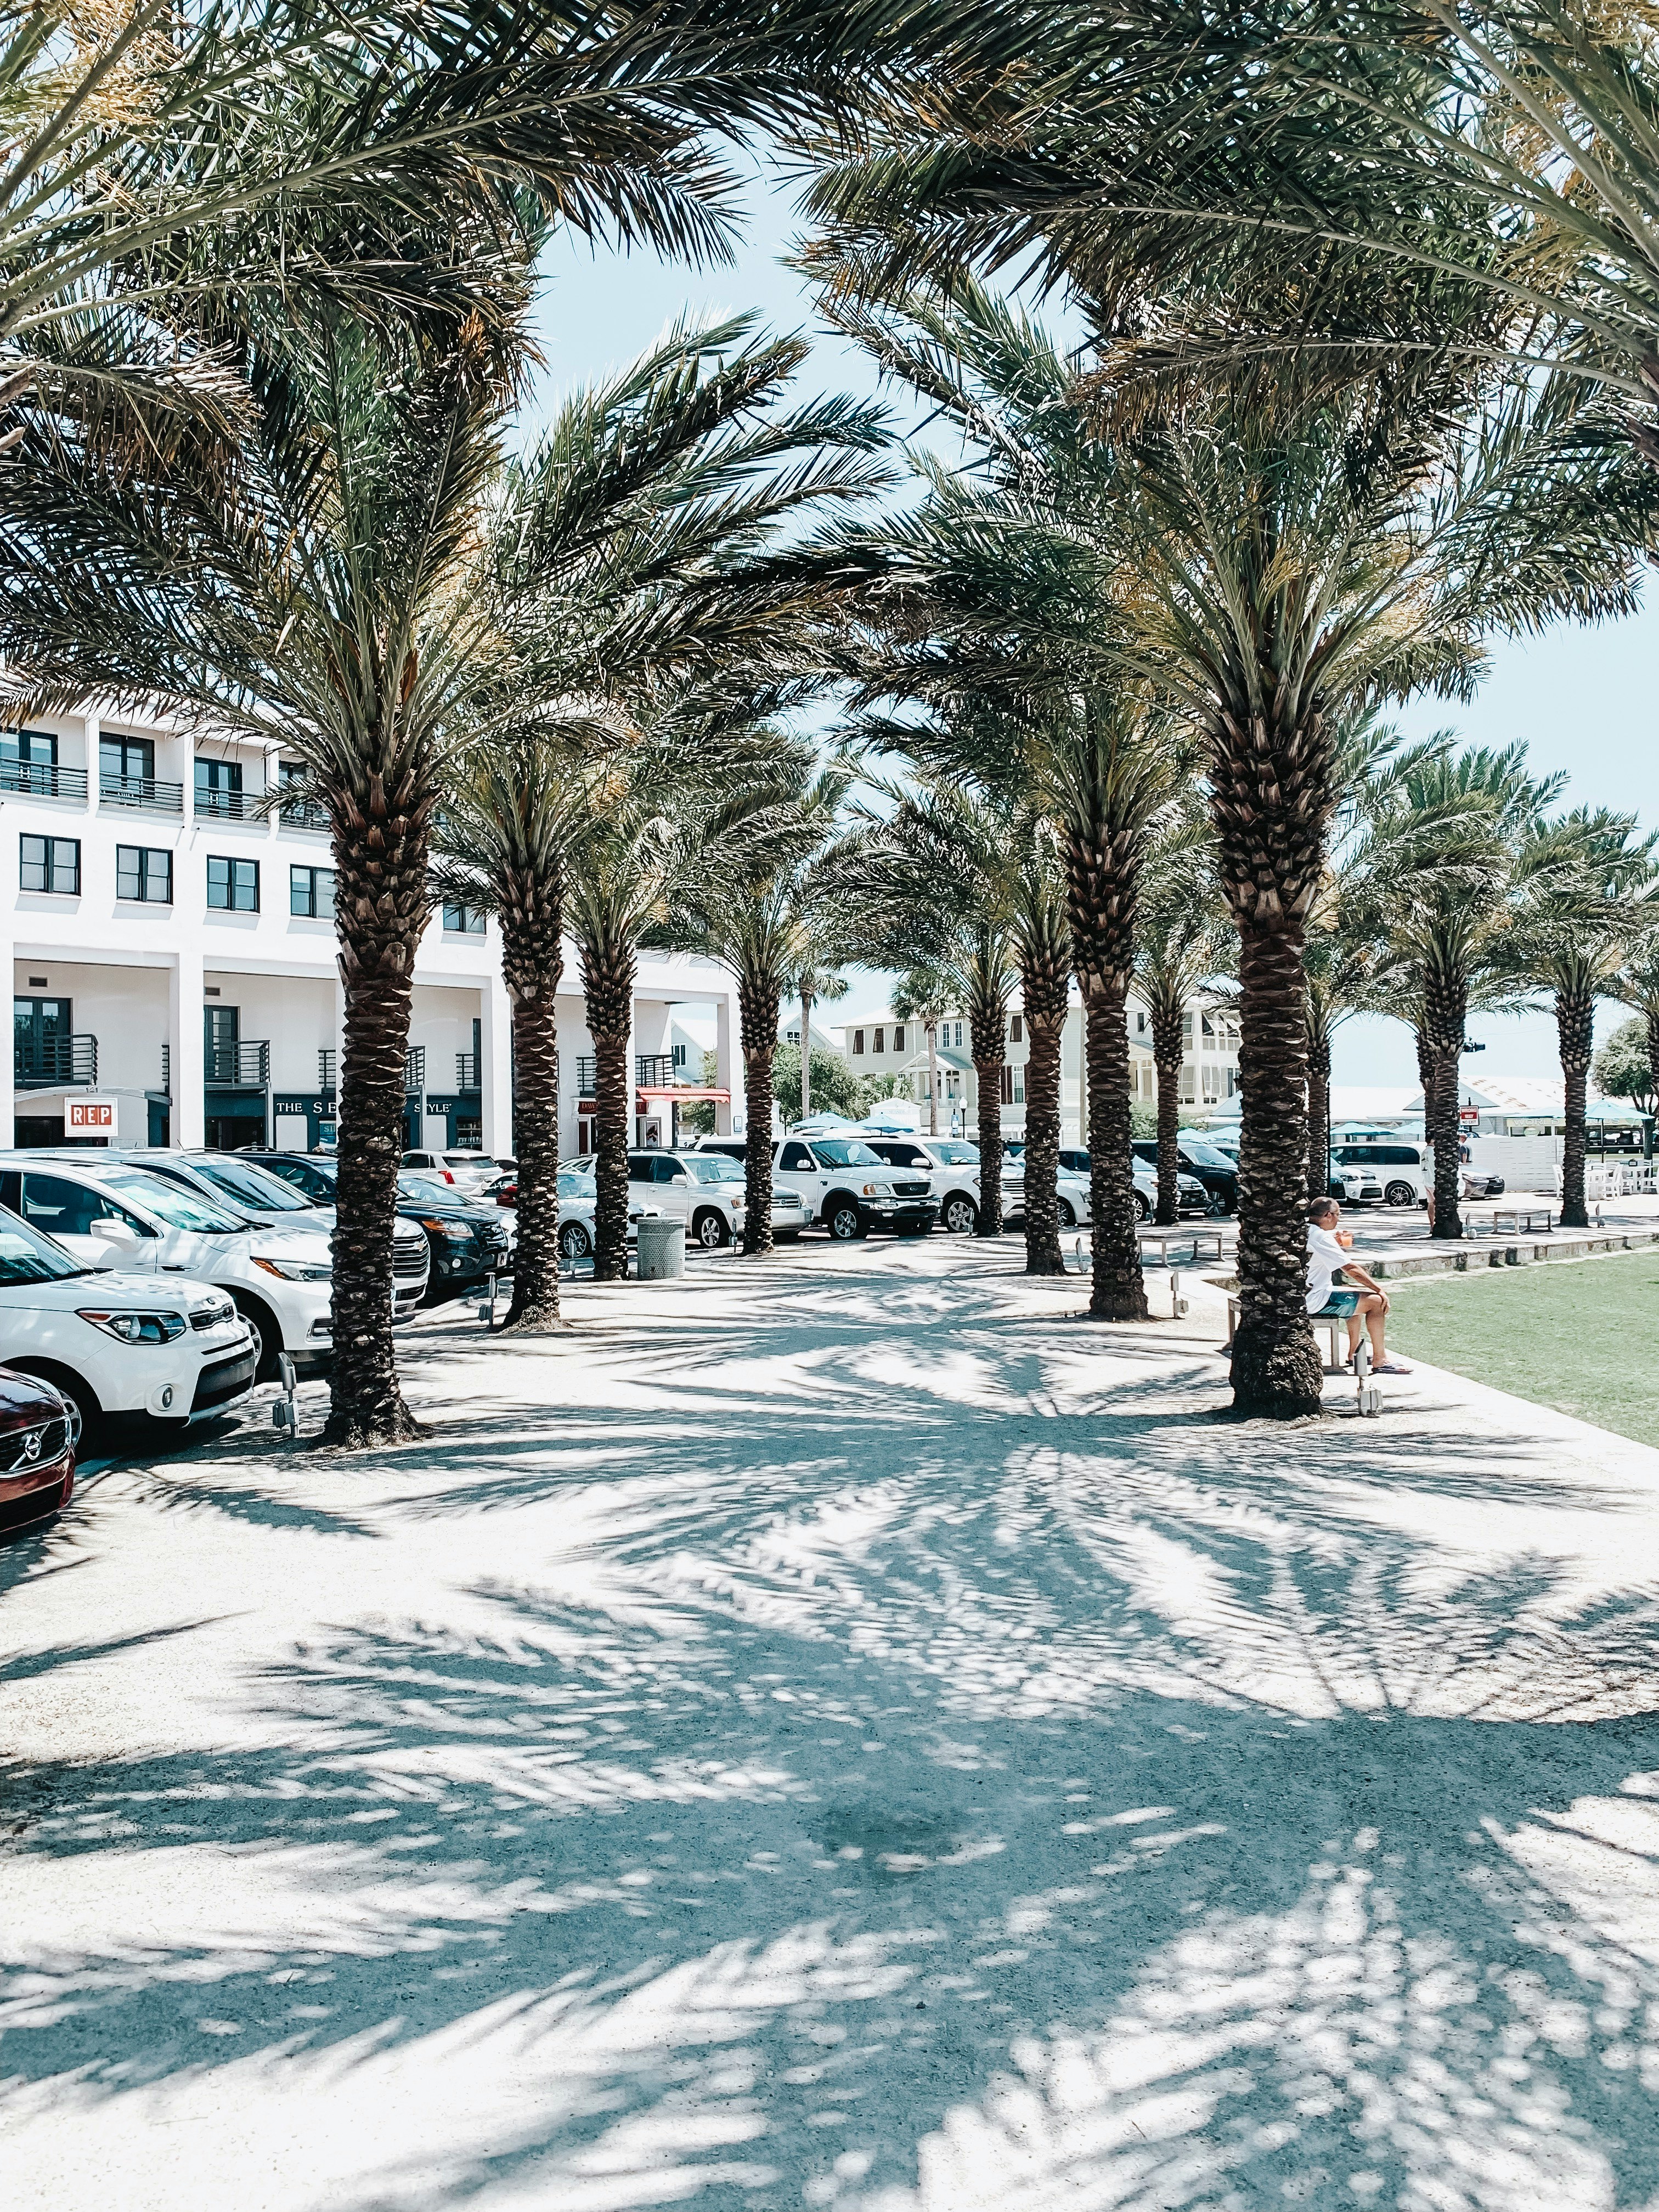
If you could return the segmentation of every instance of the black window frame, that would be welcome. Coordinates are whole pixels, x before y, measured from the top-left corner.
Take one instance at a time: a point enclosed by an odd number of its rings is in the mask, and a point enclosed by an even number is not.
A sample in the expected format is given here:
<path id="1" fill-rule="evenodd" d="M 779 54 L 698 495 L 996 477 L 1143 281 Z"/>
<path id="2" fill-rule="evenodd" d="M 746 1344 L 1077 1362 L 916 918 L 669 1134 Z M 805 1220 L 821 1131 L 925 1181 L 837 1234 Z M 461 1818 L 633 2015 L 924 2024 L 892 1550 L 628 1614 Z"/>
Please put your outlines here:
<path id="1" fill-rule="evenodd" d="M 261 909 L 260 871 L 258 860 L 222 854 L 207 855 L 207 910 L 258 914 Z M 238 871 L 250 871 L 252 896 L 252 904 L 240 902 L 234 896 L 239 882 Z M 215 899 L 214 870 L 221 866 L 228 872 L 225 886 L 228 896 L 222 899 Z"/>
<path id="2" fill-rule="evenodd" d="M 319 866 L 290 863 L 290 916 L 333 921 L 337 872 L 331 868 Z M 319 880 L 325 878 L 329 885 L 327 912 L 319 912 L 317 894 Z M 296 893 L 301 890 L 301 878 L 305 878 L 305 891 L 309 903 L 295 905 Z"/>
<path id="3" fill-rule="evenodd" d="M 65 896 L 80 896 L 82 887 L 82 841 L 77 838 L 64 838 L 46 833 L 20 832 L 20 890 L 32 894 Z M 58 881 L 59 848 L 72 852 L 72 883 L 66 884 Z M 32 864 L 45 880 L 31 884 L 26 878 Z M 32 844 L 41 848 L 40 859 L 31 864 L 28 849 Z"/>
<path id="4" fill-rule="evenodd" d="M 173 902 L 173 854 L 169 848 L 148 848 L 118 843 L 116 848 L 116 896 L 118 900 L 131 903 L 158 903 L 170 906 Z M 161 862 L 166 890 L 159 893 L 149 889 L 152 871 L 150 864 L 158 860 Z M 125 855 L 134 856 L 137 864 L 134 870 L 123 867 Z M 124 878 L 137 884 L 136 891 L 123 889 Z"/>
<path id="5" fill-rule="evenodd" d="M 442 903 L 441 916 L 441 928 L 445 934 L 482 935 L 486 934 L 487 917 L 483 913 L 459 902 L 447 901 Z"/>

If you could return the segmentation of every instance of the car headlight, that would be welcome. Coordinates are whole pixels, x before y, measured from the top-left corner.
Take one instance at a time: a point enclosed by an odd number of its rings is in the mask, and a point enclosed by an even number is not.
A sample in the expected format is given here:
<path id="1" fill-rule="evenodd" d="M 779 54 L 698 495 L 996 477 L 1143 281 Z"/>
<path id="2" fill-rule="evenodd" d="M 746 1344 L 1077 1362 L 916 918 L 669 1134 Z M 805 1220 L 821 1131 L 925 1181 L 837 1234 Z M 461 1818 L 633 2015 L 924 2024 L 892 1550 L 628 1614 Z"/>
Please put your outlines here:
<path id="1" fill-rule="evenodd" d="M 159 1343 L 173 1341 L 183 1334 L 186 1325 L 184 1317 L 177 1313 L 92 1309 L 77 1310 L 79 1317 L 120 1340 L 130 1343 Z"/>
<path id="2" fill-rule="evenodd" d="M 315 1282 L 329 1280 L 332 1275 L 331 1264 L 291 1261 L 279 1261 L 258 1255 L 250 1255 L 255 1267 L 273 1276 L 292 1281 Z"/>
<path id="3" fill-rule="evenodd" d="M 472 1231 L 469 1226 L 444 1221 L 434 1218 L 422 1218 L 422 1225 L 434 1235 L 452 1242 L 466 1243 L 471 1241 Z"/>
<path id="4" fill-rule="evenodd" d="M 862 1188 L 862 1194 L 867 1197 L 889 1197 L 893 1195 L 893 1186 L 888 1183 L 874 1182 L 866 1182 Z"/>

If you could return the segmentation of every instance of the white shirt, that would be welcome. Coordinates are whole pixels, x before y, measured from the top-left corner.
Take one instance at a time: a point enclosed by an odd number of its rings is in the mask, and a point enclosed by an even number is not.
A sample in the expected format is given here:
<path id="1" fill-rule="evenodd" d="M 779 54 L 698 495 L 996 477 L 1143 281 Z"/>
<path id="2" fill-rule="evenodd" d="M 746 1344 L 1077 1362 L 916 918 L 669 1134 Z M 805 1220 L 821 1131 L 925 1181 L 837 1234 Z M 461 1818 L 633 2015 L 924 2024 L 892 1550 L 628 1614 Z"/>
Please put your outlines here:
<path id="1" fill-rule="evenodd" d="M 1333 1274 L 1343 1267 L 1349 1256 L 1339 1242 L 1334 1232 L 1310 1222 L 1307 1232 L 1309 1251 L 1307 1310 L 1310 1315 L 1318 1311 L 1327 1302 L 1331 1292 Z"/>

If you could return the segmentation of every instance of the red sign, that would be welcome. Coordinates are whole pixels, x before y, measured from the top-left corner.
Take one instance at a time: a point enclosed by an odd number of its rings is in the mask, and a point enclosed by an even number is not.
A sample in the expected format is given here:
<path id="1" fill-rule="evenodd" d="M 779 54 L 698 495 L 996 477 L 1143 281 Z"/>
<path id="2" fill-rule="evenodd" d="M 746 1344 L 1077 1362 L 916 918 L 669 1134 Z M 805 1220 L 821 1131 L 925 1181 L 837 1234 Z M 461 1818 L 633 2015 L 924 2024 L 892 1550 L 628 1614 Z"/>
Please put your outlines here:
<path id="1" fill-rule="evenodd" d="M 113 1133 L 116 1125 L 116 1109 L 112 1101 L 91 1099 L 66 1100 L 65 1133 Z"/>
<path id="2" fill-rule="evenodd" d="M 1468 1124 L 1478 1123 L 1480 1109 L 1467 1106 L 1460 1109 L 1460 1122 Z"/>

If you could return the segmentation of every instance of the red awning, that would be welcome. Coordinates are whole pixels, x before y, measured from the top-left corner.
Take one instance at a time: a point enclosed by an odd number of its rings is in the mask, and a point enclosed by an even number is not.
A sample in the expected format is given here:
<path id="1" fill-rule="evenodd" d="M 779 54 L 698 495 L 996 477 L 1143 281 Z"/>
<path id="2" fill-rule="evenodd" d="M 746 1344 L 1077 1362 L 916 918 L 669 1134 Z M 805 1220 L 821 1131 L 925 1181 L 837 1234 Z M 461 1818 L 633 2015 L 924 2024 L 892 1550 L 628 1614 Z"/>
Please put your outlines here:
<path id="1" fill-rule="evenodd" d="M 647 1099 L 683 1103 L 701 1102 L 731 1103 L 731 1093 L 727 1090 L 712 1087 L 672 1086 L 638 1086 L 637 1097 L 642 1102 Z"/>

